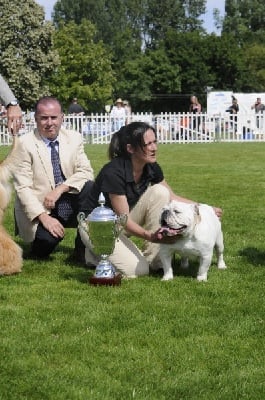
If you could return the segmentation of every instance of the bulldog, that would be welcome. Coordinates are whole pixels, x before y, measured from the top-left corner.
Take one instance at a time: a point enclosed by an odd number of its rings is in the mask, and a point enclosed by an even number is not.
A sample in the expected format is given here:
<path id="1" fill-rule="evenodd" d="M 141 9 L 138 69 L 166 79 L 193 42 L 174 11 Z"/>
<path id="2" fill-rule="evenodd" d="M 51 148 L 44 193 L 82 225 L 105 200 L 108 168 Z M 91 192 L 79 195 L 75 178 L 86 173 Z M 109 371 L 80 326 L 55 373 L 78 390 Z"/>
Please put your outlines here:
<path id="1" fill-rule="evenodd" d="M 204 204 L 189 204 L 173 200 L 163 208 L 160 216 L 161 234 L 169 236 L 177 235 L 176 241 L 172 244 L 160 244 L 159 256 L 163 266 L 164 274 L 162 280 L 169 280 L 173 279 L 173 272 L 171 264 L 172 255 L 175 251 L 181 255 L 181 268 L 188 268 L 190 258 L 199 258 L 199 267 L 197 277 L 197 281 L 207 281 L 207 276 L 213 255 L 214 248 L 217 256 L 217 265 L 219 269 L 226 269 L 226 265 L 223 258 L 224 245 L 221 224 L 212 207 Z"/>

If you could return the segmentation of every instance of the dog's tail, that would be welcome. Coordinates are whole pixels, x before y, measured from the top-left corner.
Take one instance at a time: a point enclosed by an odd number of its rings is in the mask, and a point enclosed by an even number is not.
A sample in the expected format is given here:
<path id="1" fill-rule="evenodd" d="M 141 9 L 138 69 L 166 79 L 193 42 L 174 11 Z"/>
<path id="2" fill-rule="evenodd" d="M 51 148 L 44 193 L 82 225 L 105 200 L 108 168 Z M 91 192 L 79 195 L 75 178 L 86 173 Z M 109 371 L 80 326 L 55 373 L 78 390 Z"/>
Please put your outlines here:
<path id="1" fill-rule="evenodd" d="M 0 162 L 0 211 L 4 212 L 3 211 L 7 206 L 9 202 L 11 194 L 11 188 L 9 184 L 9 181 L 12 175 L 12 172 L 14 168 L 15 164 L 15 157 L 14 155 L 17 144 L 18 139 L 17 136 L 13 136 L 13 141 L 11 149 L 9 153 L 4 160 Z M 0 221 L 1 219 L 1 214 L 0 216 Z"/>

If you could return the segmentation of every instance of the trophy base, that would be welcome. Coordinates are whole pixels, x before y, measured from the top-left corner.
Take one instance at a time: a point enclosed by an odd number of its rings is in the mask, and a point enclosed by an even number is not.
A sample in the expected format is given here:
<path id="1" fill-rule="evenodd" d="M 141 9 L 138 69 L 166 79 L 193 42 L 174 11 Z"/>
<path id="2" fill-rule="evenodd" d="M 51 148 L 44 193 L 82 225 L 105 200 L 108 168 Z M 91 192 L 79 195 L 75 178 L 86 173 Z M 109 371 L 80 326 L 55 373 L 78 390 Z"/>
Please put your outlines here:
<path id="1" fill-rule="evenodd" d="M 117 286 L 121 285 L 122 274 L 118 273 L 113 277 L 98 277 L 94 275 L 89 278 L 89 282 L 91 285 L 95 285 L 112 286 Z"/>

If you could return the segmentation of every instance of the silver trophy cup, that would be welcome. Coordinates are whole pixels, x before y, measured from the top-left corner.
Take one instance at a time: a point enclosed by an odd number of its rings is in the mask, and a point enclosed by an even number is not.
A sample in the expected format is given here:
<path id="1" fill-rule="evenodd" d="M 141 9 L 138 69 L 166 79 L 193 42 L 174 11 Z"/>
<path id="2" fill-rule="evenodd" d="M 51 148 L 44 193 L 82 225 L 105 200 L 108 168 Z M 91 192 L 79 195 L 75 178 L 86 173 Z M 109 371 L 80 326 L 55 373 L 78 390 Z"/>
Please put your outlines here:
<path id="1" fill-rule="evenodd" d="M 94 209 L 85 219 L 85 213 L 78 213 L 78 219 L 79 227 L 85 230 L 89 237 L 91 244 L 91 248 L 95 255 L 100 256 L 100 261 L 96 267 L 95 274 L 89 280 L 91 284 L 100 285 L 118 285 L 121 281 L 121 274 L 117 273 L 114 267 L 108 258 L 113 252 L 116 240 L 119 236 L 127 221 L 127 216 L 125 215 L 118 216 L 109 208 L 105 207 L 105 199 L 103 193 L 101 193 L 98 201 L 100 206 Z"/>

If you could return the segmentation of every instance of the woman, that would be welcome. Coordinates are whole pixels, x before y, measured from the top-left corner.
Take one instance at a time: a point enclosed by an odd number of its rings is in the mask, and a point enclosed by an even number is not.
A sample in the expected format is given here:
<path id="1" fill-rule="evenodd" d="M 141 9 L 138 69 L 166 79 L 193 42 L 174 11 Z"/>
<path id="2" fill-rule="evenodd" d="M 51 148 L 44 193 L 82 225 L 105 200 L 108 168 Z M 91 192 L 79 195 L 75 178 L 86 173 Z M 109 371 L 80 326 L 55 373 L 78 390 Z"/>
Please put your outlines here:
<path id="1" fill-rule="evenodd" d="M 196 96 L 191 96 L 190 101 L 190 103 L 189 112 L 193 114 L 201 114 L 202 110 L 201 104 L 199 102 Z M 194 132 L 194 130 L 198 130 L 200 125 L 200 117 L 198 116 L 194 116 L 194 117 L 192 120 L 192 124 L 191 128 Z"/>
<path id="2" fill-rule="evenodd" d="M 169 237 L 163 237 L 159 231 L 159 219 L 162 207 L 172 199 L 190 203 L 195 202 L 174 194 L 164 178 L 163 171 L 156 161 L 157 147 L 157 136 L 154 128 L 143 122 L 133 122 L 121 128 L 121 129 L 113 135 L 109 148 L 109 154 L 110 162 L 103 166 L 96 179 L 89 196 L 89 207 L 91 211 L 98 206 L 98 199 L 101 191 L 105 195 L 106 206 L 112 208 L 116 215 L 127 214 L 128 218 L 124 233 L 116 243 L 113 253 L 110 257 L 110 261 L 114 264 L 116 268 L 128 277 L 132 277 L 149 274 L 149 268 L 156 269 L 161 267 L 160 261 L 157 256 L 159 248 L 159 243 L 171 243 L 177 240 L 177 236 Z M 145 243 L 143 254 L 128 237 L 132 235 L 144 239 Z M 95 257 L 87 251 L 86 256 L 87 262 L 96 264 Z M 222 211 L 216 208 L 216 213 L 221 216 Z"/>

